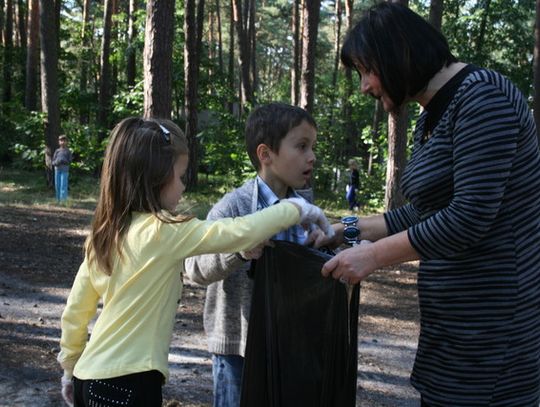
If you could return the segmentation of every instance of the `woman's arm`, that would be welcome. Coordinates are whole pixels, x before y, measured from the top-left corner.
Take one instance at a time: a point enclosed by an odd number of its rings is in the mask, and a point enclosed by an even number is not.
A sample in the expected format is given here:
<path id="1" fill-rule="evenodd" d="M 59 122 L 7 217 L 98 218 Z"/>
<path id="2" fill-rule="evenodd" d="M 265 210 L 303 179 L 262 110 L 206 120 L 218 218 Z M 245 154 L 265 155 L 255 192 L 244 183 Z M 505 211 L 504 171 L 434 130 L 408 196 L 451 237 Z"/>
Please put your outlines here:
<path id="1" fill-rule="evenodd" d="M 353 247 L 342 251 L 325 263 L 322 269 L 322 275 L 326 277 L 331 276 L 336 279 L 341 279 L 351 284 L 358 283 L 374 271 L 382 267 L 388 266 L 414 260 L 418 260 L 419 256 L 410 243 L 406 230 L 400 233 L 379 239 L 374 243 L 364 241 L 359 245 Z"/>

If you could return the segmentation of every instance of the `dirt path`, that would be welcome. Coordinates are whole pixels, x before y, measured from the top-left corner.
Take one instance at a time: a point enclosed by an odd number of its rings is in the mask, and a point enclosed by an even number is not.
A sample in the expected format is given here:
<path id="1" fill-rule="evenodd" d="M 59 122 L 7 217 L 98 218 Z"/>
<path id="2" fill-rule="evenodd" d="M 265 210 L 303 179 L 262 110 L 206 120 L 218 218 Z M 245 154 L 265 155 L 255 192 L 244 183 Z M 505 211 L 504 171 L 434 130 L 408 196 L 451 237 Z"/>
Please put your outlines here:
<path id="1" fill-rule="evenodd" d="M 0 205 L 0 395 L 0 406 L 62 406 L 59 381 L 61 371 L 55 359 L 60 335 L 59 319 L 75 274 L 82 259 L 82 245 L 92 214 L 90 210 L 69 208 Z M 357 407 L 418 407 L 418 396 L 409 383 L 408 377 L 413 363 L 418 331 L 418 317 L 416 293 L 416 264 L 408 264 L 403 267 L 378 272 L 363 283 L 361 296 L 359 330 L 359 355 Z M 171 371 L 170 381 L 164 388 L 165 404 L 181 406 L 207 406 L 211 404 L 212 394 L 211 366 L 202 329 L 202 311 L 205 290 L 188 282 L 177 315 L 176 327 L 169 356 Z"/>

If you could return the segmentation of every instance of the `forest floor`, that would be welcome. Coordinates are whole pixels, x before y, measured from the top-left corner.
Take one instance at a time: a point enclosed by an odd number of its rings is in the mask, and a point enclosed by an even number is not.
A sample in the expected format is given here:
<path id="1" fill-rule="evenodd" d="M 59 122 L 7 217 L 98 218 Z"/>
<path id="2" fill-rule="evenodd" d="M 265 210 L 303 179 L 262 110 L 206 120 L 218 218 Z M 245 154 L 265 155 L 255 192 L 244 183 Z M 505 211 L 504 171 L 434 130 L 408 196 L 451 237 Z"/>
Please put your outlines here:
<path id="1" fill-rule="evenodd" d="M 93 212 L 88 209 L 47 205 L 0 205 L 0 395 L 0 406 L 63 406 L 60 391 L 61 370 L 55 359 L 59 349 L 60 318 L 69 290 L 82 258 L 82 246 Z M 418 395 L 409 383 L 409 375 L 413 364 L 418 332 L 418 316 L 416 286 L 416 263 L 409 263 L 397 268 L 385 269 L 369 277 L 362 285 L 359 325 L 359 351 L 357 407 L 415 407 L 419 405 Z M 212 394 L 211 360 L 206 348 L 206 342 L 202 326 L 202 312 L 205 292 L 204 288 L 186 282 L 184 294 L 177 313 L 175 330 L 169 356 L 171 371 L 170 381 L 163 387 L 165 406 L 211 406 Z"/>

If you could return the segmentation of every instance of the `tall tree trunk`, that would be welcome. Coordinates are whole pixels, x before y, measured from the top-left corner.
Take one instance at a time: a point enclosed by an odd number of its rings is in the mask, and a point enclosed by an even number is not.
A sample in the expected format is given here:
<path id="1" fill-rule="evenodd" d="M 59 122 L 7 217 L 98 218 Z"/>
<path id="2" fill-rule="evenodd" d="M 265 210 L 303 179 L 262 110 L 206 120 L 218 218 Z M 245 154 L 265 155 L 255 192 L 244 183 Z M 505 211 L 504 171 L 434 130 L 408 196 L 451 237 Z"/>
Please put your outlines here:
<path id="1" fill-rule="evenodd" d="M 481 60 L 482 56 L 486 30 L 487 20 L 488 22 L 491 0 L 479 0 L 479 6 L 482 11 L 482 16 L 479 33 L 476 43 L 476 47 L 475 51 L 477 60 Z"/>
<path id="2" fill-rule="evenodd" d="M 385 205 L 386 210 L 390 210 L 402 206 L 405 200 L 401 191 L 400 186 L 401 176 L 405 167 L 406 163 L 407 129 L 408 117 L 408 110 L 406 106 L 402 106 L 397 113 L 390 113 L 388 119 L 388 156 L 386 182 Z M 408 7 L 408 0 L 393 0 L 392 3 L 399 3 Z"/>
<path id="3" fill-rule="evenodd" d="M 347 159 L 356 155 L 356 142 L 355 144 L 357 125 L 352 120 L 352 106 L 351 102 L 353 93 L 353 86 L 352 69 L 345 67 L 345 92 L 343 106 L 343 115 L 345 123 L 345 144 L 343 154 Z M 353 22 L 353 14 L 354 0 L 345 0 L 346 30 L 348 31 L 352 28 Z M 337 157 L 338 161 L 342 157 Z"/>
<path id="4" fill-rule="evenodd" d="M 42 108 L 45 115 L 45 163 L 47 179 L 47 184 L 50 188 L 54 183 L 53 178 L 52 157 L 54 151 L 58 146 L 58 137 L 60 133 L 60 119 L 57 66 L 58 66 L 57 28 L 54 15 L 54 0 L 40 0 L 40 31 L 41 53 L 41 82 Z"/>
<path id="5" fill-rule="evenodd" d="M 219 72 L 220 76 L 223 75 L 224 70 L 223 61 L 223 49 L 222 32 L 221 13 L 220 0 L 216 0 L 216 9 L 217 23 L 218 45 L 218 54 L 219 68 Z"/>
<path id="6" fill-rule="evenodd" d="M 300 67 L 301 54 L 300 37 L 301 36 L 300 29 L 300 23 L 301 19 L 300 12 L 301 0 L 293 0 L 292 17 L 292 24 L 293 50 L 293 65 L 291 71 L 291 104 L 297 106 L 299 103 L 299 89 Z"/>
<path id="7" fill-rule="evenodd" d="M 370 176 L 372 172 L 373 164 L 373 156 L 376 151 L 378 154 L 379 144 L 378 140 L 379 138 L 380 128 L 384 114 L 384 110 L 382 104 L 380 100 L 375 100 L 375 107 L 373 116 L 371 133 L 372 141 L 369 151 L 367 171 L 367 175 Z"/>
<path id="8" fill-rule="evenodd" d="M 26 71 L 25 94 L 25 109 L 32 111 L 37 111 L 37 93 L 38 85 L 37 81 L 39 57 L 39 0 L 29 0 L 28 27 L 28 42 L 26 60 Z"/>
<path id="9" fill-rule="evenodd" d="M 303 19 L 303 35 L 304 41 L 302 51 L 302 75 L 300 85 L 300 106 L 311 113 L 313 111 L 315 84 L 315 59 L 320 9 L 321 0 L 312 0 L 304 2 Z"/>
<path id="10" fill-rule="evenodd" d="M 102 129 L 103 130 L 109 128 L 109 116 L 111 100 L 111 74 L 110 51 L 112 24 L 113 0 L 105 0 L 104 6 L 103 29 L 103 34 L 101 48 L 100 73 L 99 95 L 98 118 L 98 122 Z M 100 131 L 100 139 L 104 139 L 106 135 L 106 131 Z"/>
<path id="11" fill-rule="evenodd" d="M 215 28 L 215 23 L 214 25 L 215 18 L 214 13 L 209 6 L 208 15 L 208 58 L 210 62 L 208 70 L 208 75 L 211 79 L 214 74 L 213 67 L 216 56 L 216 51 Z M 209 92 L 214 93 L 212 88 Z"/>
<path id="12" fill-rule="evenodd" d="M 24 61 L 26 55 L 25 51 L 27 44 L 27 19 L 26 8 L 23 0 L 17 0 L 17 23 L 20 40 L 20 45 L 23 50 Z"/>
<path id="13" fill-rule="evenodd" d="M 253 104 L 254 100 L 253 96 L 252 85 L 250 79 L 250 57 L 249 52 L 250 48 L 249 43 L 249 38 L 245 29 L 244 22 L 244 17 L 242 11 L 242 4 L 241 0 L 232 0 L 235 25 L 238 38 L 239 57 L 239 61 L 241 78 L 241 82 L 242 106 L 247 103 Z"/>
<path id="14" fill-rule="evenodd" d="M 172 60 L 174 25 L 174 18 L 175 0 L 148 0 L 147 5 L 144 54 L 143 58 L 144 68 L 144 117 L 153 117 L 170 118 L 172 106 Z"/>
<path id="15" fill-rule="evenodd" d="M 534 32 L 535 36 L 534 55 L 534 116 L 536 124 L 538 137 L 540 142 L 540 0 L 536 0 L 536 13 L 535 28 Z"/>
<path id="16" fill-rule="evenodd" d="M 332 74 L 331 99 L 331 104 L 332 108 L 335 104 L 335 101 L 337 94 L 335 91 L 337 88 L 338 70 L 339 68 L 340 52 L 341 28 L 342 24 L 342 5 L 341 0 L 335 0 L 335 11 L 334 34 L 334 61 Z M 330 126 L 333 126 L 334 118 L 334 114 L 333 116 L 334 109 L 330 108 L 329 116 L 329 120 Z"/>
<path id="17" fill-rule="evenodd" d="M 228 72 L 228 86 L 231 91 L 235 88 L 235 83 L 234 60 L 235 60 L 234 55 L 235 46 L 234 35 L 234 29 L 235 25 L 234 20 L 234 9 L 233 0 L 230 0 L 230 14 L 229 37 L 229 49 Z M 232 115 L 234 112 L 234 103 L 232 98 L 229 104 L 229 111 Z"/>
<path id="18" fill-rule="evenodd" d="M 80 69 L 79 92 L 81 100 L 79 107 L 79 120 L 80 124 L 87 124 L 89 121 L 89 108 L 86 102 L 88 76 L 88 72 L 90 53 L 91 36 L 89 27 L 90 17 L 90 10 L 91 0 L 83 0 L 83 17 L 81 33 L 81 41 L 82 49 L 80 63 Z"/>
<path id="19" fill-rule="evenodd" d="M 341 0 L 335 0 L 335 13 L 334 36 L 334 63 L 332 75 L 332 89 L 336 89 L 338 72 L 339 63 L 340 57 L 340 47 L 342 15 L 342 11 Z"/>
<path id="20" fill-rule="evenodd" d="M 133 88 L 135 84 L 136 72 L 136 38 L 137 34 L 136 29 L 136 24 L 137 0 L 129 0 L 128 19 L 129 19 L 128 28 L 128 46 L 126 58 L 126 79 L 128 88 Z"/>
<path id="21" fill-rule="evenodd" d="M 111 63 L 111 84 L 110 97 L 112 101 L 113 96 L 117 93 L 118 81 L 118 63 L 115 58 Z M 118 22 L 114 19 L 112 19 L 111 32 L 111 44 L 118 40 L 119 31 L 118 28 Z M 118 15 L 119 5 L 119 0 L 113 0 L 112 12 L 112 16 Z"/>
<path id="22" fill-rule="evenodd" d="M 4 48 L 5 46 L 5 38 L 4 33 L 5 35 L 3 28 L 4 28 L 5 16 L 4 12 L 5 10 L 5 0 L 0 0 L 0 43 Z"/>
<path id="23" fill-rule="evenodd" d="M 197 95 L 198 89 L 198 74 L 200 59 L 199 60 L 202 38 L 202 30 L 204 7 L 204 0 L 200 0 L 197 9 L 197 16 L 195 11 L 196 5 L 194 0 L 185 0 L 184 23 L 185 42 L 184 53 L 184 72 L 185 94 L 186 125 L 185 131 L 189 147 L 189 164 L 186 173 L 186 187 L 190 189 L 197 185 L 198 151 L 197 133 L 198 117 L 198 99 Z"/>
<path id="24" fill-rule="evenodd" d="M 249 0 L 249 15 L 248 34 L 250 50 L 250 65 L 251 73 L 250 78 L 252 85 L 252 89 L 254 100 L 257 93 L 258 83 L 258 79 L 256 57 L 256 32 L 255 28 L 256 8 L 256 0 Z"/>
<path id="25" fill-rule="evenodd" d="M 57 54 L 59 57 L 61 53 L 60 44 L 60 16 L 62 4 L 62 0 L 55 0 L 54 5 L 54 17 L 55 27 L 57 35 L 56 40 L 57 50 Z"/>
<path id="26" fill-rule="evenodd" d="M 19 82 L 19 92 L 22 96 L 22 101 L 24 104 L 24 92 L 26 88 L 26 71 L 27 45 L 27 10 L 26 6 L 22 0 L 18 0 L 17 5 L 17 22 L 18 32 L 20 39 L 19 45 L 20 49 L 18 55 L 19 55 L 19 59 L 18 63 L 21 68 L 22 76 L 22 81 Z"/>
<path id="27" fill-rule="evenodd" d="M 2 99 L 4 111 L 9 112 L 8 104 L 11 100 L 12 94 L 12 82 L 13 60 L 13 0 L 6 0 L 5 13 L 5 17 L 4 38 L 5 42 L 4 46 L 3 89 Z"/>
<path id="28" fill-rule="evenodd" d="M 444 7 L 444 0 L 431 0 L 430 6 L 429 21 L 432 25 L 440 31 L 441 31 L 443 11 Z"/>

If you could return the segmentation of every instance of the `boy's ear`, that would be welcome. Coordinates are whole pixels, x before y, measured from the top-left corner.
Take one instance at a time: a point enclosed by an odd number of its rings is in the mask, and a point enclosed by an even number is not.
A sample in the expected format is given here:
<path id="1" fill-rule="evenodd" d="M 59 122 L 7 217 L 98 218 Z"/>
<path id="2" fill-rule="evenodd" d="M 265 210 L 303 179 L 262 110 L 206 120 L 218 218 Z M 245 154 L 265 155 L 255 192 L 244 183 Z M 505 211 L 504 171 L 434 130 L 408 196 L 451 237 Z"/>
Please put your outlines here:
<path id="1" fill-rule="evenodd" d="M 270 164 L 271 162 L 271 151 L 270 147 L 265 144 L 259 144 L 256 149 L 257 158 L 261 164 L 261 165 Z"/>

